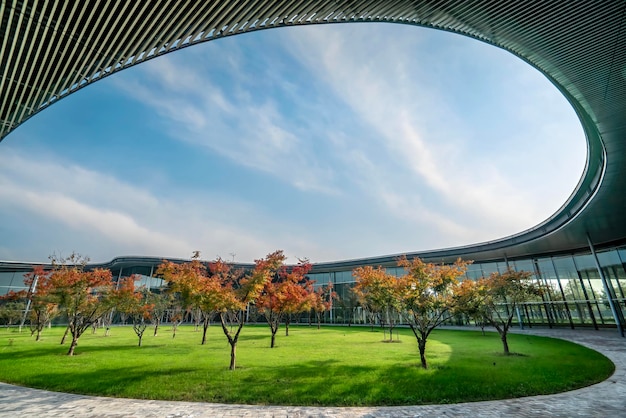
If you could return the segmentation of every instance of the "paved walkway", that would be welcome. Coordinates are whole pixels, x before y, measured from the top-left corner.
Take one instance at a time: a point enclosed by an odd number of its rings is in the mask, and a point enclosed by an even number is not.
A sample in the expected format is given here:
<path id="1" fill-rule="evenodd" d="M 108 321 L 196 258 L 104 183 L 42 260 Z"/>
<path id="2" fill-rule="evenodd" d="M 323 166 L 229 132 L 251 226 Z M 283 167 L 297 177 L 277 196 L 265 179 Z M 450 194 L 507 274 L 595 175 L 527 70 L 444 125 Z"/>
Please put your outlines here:
<path id="1" fill-rule="evenodd" d="M 586 388 L 554 395 L 537 396 L 507 400 L 443 405 L 352 408 L 326 407 L 257 406 L 163 401 L 137 400 L 83 396 L 32 389 L 0 383 L 0 417 L 162 417 L 175 418 L 228 417 L 440 417 L 626 417 L 626 338 L 621 338 L 615 330 L 596 331 L 592 330 L 563 330 L 533 329 L 519 332 L 557 337 L 573 341 L 602 352 L 616 364 L 616 372 L 608 380 Z"/>

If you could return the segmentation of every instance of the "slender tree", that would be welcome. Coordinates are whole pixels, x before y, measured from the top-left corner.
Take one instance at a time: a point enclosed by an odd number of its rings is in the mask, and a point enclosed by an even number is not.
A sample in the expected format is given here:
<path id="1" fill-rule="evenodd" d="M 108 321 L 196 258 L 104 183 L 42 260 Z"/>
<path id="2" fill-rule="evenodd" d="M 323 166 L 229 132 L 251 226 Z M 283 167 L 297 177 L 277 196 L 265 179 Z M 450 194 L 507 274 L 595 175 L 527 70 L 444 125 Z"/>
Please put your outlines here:
<path id="1" fill-rule="evenodd" d="M 358 296 L 363 305 L 368 305 L 370 309 L 377 310 L 383 314 L 385 318 L 385 322 L 389 328 L 389 341 L 393 341 L 393 330 L 397 322 L 396 317 L 400 311 L 401 307 L 400 299 L 397 293 L 397 280 L 395 276 L 388 274 L 384 268 L 380 266 L 376 269 L 370 266 L 356 268 L 353 272 L 356 282 L 353 290 Z"/>
<path id="2" fill-rule="evenodd" d="M 216 304 L 222 328 L 231 348 L 230 364 L 229 368 L 233 371 L 236 367 L 236 348 L 239 337 L 245 322 L 245 311 L 248 305 L 255 302 L 263 290 L 267 282 L 272 279 L 272 272 L 276 272 L 278 260 L 281 258 L 282 250 L 270 254 L 264 259 L 255 260 L 255 266 L 252 272 L 246 275 L 240 270 L 232 271 L 227 264 L 219 259 L 216 267 L 221 273 L 221 286 L 216 297 Z"/>
<path id="3" fill-rule="evenodd" d="M 430 334 L 435 328 L 452 317 L 455 305 L 454 290 L 458 283 L 458 279 L 465 274 L 467 263 L 459 260 L 452 265 L 436 265 L 424 262 L 418 258 L 410 260 L 403 256 L 398 262 L 398 266 L 406 268 L 407 273 L 397 279 L 396 286 L 398 298 L 401 308 L 407 315 L 409 325 L 417 340 L 422 368 L 427 369 L 427 363 L 425 354 L 427 341 Z"/>
<path id="4" fill-rule="evenodd" d="M 491 274 L 488 278 L 484 278 L 479 281 L 479 294 L 482 314 L 487 323 L 495 327 L 499 334 L 503 347 L 504 354 L 509 355 L 510 351 L 508 343 L 508 332 L 511 326 L 513 319 L 520 304 L 533 298 L 540 296 L 543 289 L 532 281 L 532 273 L 524 271 L 516 271 L 509 269 L 503 273 L 496 272 Z"/>
<path id="5" fill-rule="evenodd" d="M 133 329 L 138 338 L 138 346 L 141 347 L 143 336 L 147 328 L 154 306 L 150 301 L 148 297 L 149 293 L 145 287 L 136 288 L 135 283 L 141 278 L 138 274 L 122 279 L 116 289 L 112 291 L 111 299 L 117 310 L 127 315 L 131 320 L 133 325 Z"/>
<path id="6" fill-rule="evenodd" d="M 58 303 L 55 299 L 54 294 L 51 293 L 50 278 L 51 271 L 46 271 L 40 266 L 36 266 L 32 272 L 25 274 L 25 278 L 24 283 L 29 289 L 27 297 L 30 301 L 29 324 L 32 336 L 36 333 L 36 341 L 40 340 L 41 333 L 44 328 L 58 313 Z"/>
<path id="7" fill-rule="evenodd" d="M 322 317 L 326 311 L 330 311 L 332 307 L 332 302 L 335 297 L 336 299 L 336 294 L 333 290 L 333 283 L 329 283 L 325 286 L 319 286 L 311 296 L 312 300 L 311 305 L 312 310 L 314 311 L 317 323 L 317 329 L 320 329 L 321 325 L 321 321 Z"/>
<path id="8" fill-rule="evenodd" d="M 19 322 L 23 316 L 24 311 L 26 307 L 26 291 L 20 291 L 18 292 L 10 291 L 8 293 L 0 297 L 0 319 L 4 321 L 5 326 L 9 329 L 13 325 Z"/>
<path id="9" fill-rule="evenodd" d="M 301 261 L 297 265 L 288 270 L 284 265 L 285 257 L 282 251 L 269 254 L 267 274 L 272 278 L 266 282 L 263 290 L 255 302 L 256 308 L 262 311 L 267 321 L 271 331 L 271 348 L 275 347 L 275 337 L 280 324 L 284 319 L 286 335 L 289 336 L 289 324 L 292 315 L 311 310 L 313 288 L 312 283 L 306 277 L 312 266 L 306 259 Z"/>
<path id="10" fill-rule="evenodd" d="M 222 286 L 222 275 L 225 264 L 220 260 L 209 264 L 208 270 L 205 263 L 200 261 L 200 253 L 196 250 L 190 263 L 177 264 L 165 261 L 159 266 L 157 273 L 168 282 L 170 291 L 176 295 L 186 310 L 196 313 L 199 321 L 203 324 L 202 345 L 206 344 L 206 337 L 211 318 L 217 313 L 217 301 L 216 294 Z"/>
<path id="11" fill-rule="evenodd" d="M 85 331 L 108 311 L 110 307 L 109 298 L 113 283 L 110 270 L 97 269 L 86 271 L 85 267 L 89 259 L 73 252 L 68 258 L 57 258 L 51 255 L 52 271 L 49 277 L 50 294 L 54 296 L 55 300 L 66 315 L 68 320 L 68 329 L 72 337 L 70 347 L 67 354 L 70 356 L 74 355 L 78 340 Z"/>

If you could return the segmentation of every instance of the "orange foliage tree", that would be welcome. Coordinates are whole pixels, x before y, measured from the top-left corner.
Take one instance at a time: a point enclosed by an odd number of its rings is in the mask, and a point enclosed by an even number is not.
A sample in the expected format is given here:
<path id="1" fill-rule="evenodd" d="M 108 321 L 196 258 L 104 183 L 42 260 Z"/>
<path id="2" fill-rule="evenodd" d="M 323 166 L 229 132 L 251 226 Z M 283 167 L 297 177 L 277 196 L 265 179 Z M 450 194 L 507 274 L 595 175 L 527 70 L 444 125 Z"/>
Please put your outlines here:
<path id="1" fill-rule="evenodd" d="M 196 252 L 191 262 L 177 265 L 173 263 L 165 261 L 160 265 L 157 273 L 170 284 L 172 291 L 179 293 L 187 305 L 199 307 L 206 312 L 214 312 L 218 314 L 221 326 L 231 348 L 230 363 L 229 368 L 233 371 L 236 367 L 236 349 L 239 337 L 246 320 L 245 312 L 251 303 L 254 303 L 271 277 L 272 271 L 276 271 L 276 256 L 271 254 L 264 259 L 255 261 L 255 268 L 250 272 L 246 274 L 241 270 L 232 269 L 229 264 L 220 259 L 210 263 L 208 276 L 199 258 L 200 253 Z"/>
<path id="2" fill-rule="evenodd" d="M 509 355 L 510 353 L 507 336 L 512 323 L 513 318 L 516 314 L 519 304 L 539 296 L 544 289 L 531 281 L 532 273 L 524 271 L 515 271 L 509 268 L 506 272 L 502 273 L 497 272 L 493 273 L 487 278 L 483 278 L 477 282 L 477 295 L 480 306 L 480 312 L 486 322 L 495 327 L 499 334 L 503 347 L 504 354 Z"/>
<path id="3" fill-rule="evenodd" d="M 9 291 L 8 293 L 0 297 L 0 320 L 3 320 L 7 329 L 16 323 L 18 323 L 23 316 L 23 312 L 26 307 L 27 291 Z"/>
<path id="4" fill-rule="evenodd" d="M 111 302 L 120 313 L 123 313 L 131 319 L 133 325 L 133 329 L 138 338 L 138 346 L 141 347 L 143 337 L 154 308 L 154 304 L 150 303 L 148 290 L 144 287 L 137 289 L 135 287 L 135 282 L 141 278 L 138 274 L 132 276 L 120 279 L 118 286 L 111 292 Z"/>
<path id="5" fill-rule="evenodd" d="M 238 340 L 246 319 L 245 312 L 251 303 L 254 303 L 261 293 L 266 284 L 271 278 L 272 271 L 276 269 L 276 252 L 269 255 L 264 259 L 255 260 L 255 266 L 252 272 L 245 274 L 240 270 L 232 270 L 229 265 L 220 260 L 215 263 L 214 270 L 220 272 L 220 285 L 215 295 L 216 308 L 218 312 L 222 329 L 231 347 L 230 364 L 229 368 L 234 371 L 236 367 L 236 349 Z"/>
<path id="6" fill-rule="evenodd" d="M 423 262 L 419 257 L 409 260 L 405 257 L 401 257 L 397 265 L 405 268 L 406 274 L 397 279 L 395 288 L 401 310 L 406 314 L 409 325 L 417 340 L 422 367 L 427 368 L 425 353 L 427 340 L 431 332 L 438 326 L 452 317 L 456 306 L 455 291 L 458 284 L 458 279 L 464 275 L 468 264 L 459 259 L 452 265 L 437 265 Z"/>
<path id="7" fill-rule="evenodd" d="M 49 292 L 67 317 L 68 323 L 68 329 L 72 336 L 72 340 L 67 355 L 73 356 L 80 336 L 93 324 L 109 311 L 110 307 L 109 297 L 112 289 L 112 278 L 110 270 L 98 269 L 85 271 L 85 267 L 89 259 L 73 252 L 69 257 L 57 259 L 54 255 L 50 257 L 53 267 L 48 279 Z"/>
<path id="8" fill-rule="evenodd" d="M 196 251 L 193 256 L 191 262 L 178 264 L 166 260 L 157 268 L 157 274 L 168 282 L 170 292 L 177 295 L 185 311 L 195 310 L 199 315 L 203 326 L 202 345 L 206 344 L 206 336 L 210 321 L 217 311 L 217 304 L 216 294 L 220 292 L 221 282 L 221 276 L 224 263 L 220 260 L 209 264 L 211 275 L 208 274 L 206 264 L 200 261 L 200 253 Z"/>
<path id="9" fill-rule="evenodd" d="M 256 308 L 263 312 L 271 331 L 271 348 L 275 347 L 275 337 L 281 321 L 285 320 L 286 336 L 288 336 L 291 315 L 301 313 L 311 309 L 313 300 L 312 296 L 313 292 L 312 283 L 306 277 L 312 266 L 307 260 L 300 261 L 298 265 L 288 269 L 283 264 L 286 258 L 281 250 L 267 256 L 265 266 L 270 279 L 265 283 L 263 290 L 255 302 Z"/>
<path id="10" fill-rule="evenodd" d="M 333 283 L 331 282 L 324 286 L 320 286 L 312 293 L 311 298 L 311 308 L 315 314 L 316 319 L 317 323 L 317 329 L 320 329 L 321 325 L 321 320 L 324 312 L 331 310 L 333 301 L 336 297 L 336 294 L 333 290 Z"/>
<path id="11" fill-rule="evenodd" d="M 353 272 L 356 282 L 353 291 L 358 297 L 361 304 L 371 310 L 380 312 L 389 329 L 389 341 L 393 341 L 393 330 L 397 321 L 397 316 L 401 309 L 401 303 L 400 298 L 397 292 L 397 278 L 393 275 L 387 273 L 385 269 L 381 266 L 374 268 L 370 266 L 356 268 Z"/>
<path id="12" fill-rule="evenodd" d="M 40 266 L 36 266 L 33 271 L 24 275 L 25 277 L 24 283 L 29 289 L 27 296 L 30 302 L 29 309 L 29 324 L 32 335 L 36 333 L 36 341 L 39 341 L 41 333 L 46 324 L 50 322 L 58 313 L 58 302 L 51 292 L 50 277 L 51 271 L 46 271 Z"/>

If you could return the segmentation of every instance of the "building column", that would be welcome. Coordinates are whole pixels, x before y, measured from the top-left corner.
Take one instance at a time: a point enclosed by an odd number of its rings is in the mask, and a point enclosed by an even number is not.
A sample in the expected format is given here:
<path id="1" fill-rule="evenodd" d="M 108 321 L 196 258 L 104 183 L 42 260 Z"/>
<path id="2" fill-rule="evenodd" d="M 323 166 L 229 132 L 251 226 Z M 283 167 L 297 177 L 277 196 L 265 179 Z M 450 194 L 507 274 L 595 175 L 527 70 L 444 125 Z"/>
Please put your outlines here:
<path id="1" fill-rule="evenodd" d="M 607 299 L 619 333 L 624 338 L 624 331 L 614 303 L 610 289 L 605 276 L 603 272 L 598 258 L 594 246 L 588 233 L 587 238 L 588 244 L 594 259 L 595 264 L 602 282 Z"/>

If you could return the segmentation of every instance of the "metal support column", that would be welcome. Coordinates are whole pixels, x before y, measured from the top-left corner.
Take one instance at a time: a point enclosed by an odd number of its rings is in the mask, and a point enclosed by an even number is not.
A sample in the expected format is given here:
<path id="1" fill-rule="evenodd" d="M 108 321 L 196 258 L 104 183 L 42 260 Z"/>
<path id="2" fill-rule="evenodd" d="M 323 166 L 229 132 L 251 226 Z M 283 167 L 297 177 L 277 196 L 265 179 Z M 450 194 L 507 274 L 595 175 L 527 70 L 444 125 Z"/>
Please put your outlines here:
<path id="1" fill-rule="evenodd" d="M 23 327 L 26 321 L 28 313 L 30 309 L 32 300 L 32 297 L 35 293 L 38 281 L 38 277 L 39 276 L 35 275 L 32 283 L 30 288 L 28 292 L 28 299 L 27 304 L 25 308 L 24 314 L 21 321 L 18 332 L 22 333 L 21 332 Z"/>
<path id="2" fill-rule="evenodd" d="M 600 265 L 597 255 L 589 234 L 587 234 L 587 241 L 594 259 L 595 264 L 602 282 L 607 299 L 619 333 L 623 337 L 625 336 L 623 328 L 614 303 L 610 289 L 605 276 Z"/>

